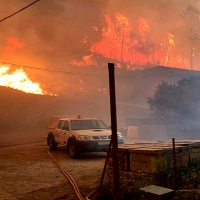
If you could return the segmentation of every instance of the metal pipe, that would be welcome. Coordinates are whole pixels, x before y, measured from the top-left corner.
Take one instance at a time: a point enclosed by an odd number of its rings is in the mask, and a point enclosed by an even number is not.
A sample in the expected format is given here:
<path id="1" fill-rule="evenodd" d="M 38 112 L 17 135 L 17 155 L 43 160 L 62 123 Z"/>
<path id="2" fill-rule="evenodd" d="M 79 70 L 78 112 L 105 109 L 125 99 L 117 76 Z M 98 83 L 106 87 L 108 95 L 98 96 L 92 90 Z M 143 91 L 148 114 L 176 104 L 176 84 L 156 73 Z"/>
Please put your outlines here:
<path id="1" fill-rule="evenodd" d="M 116 108 L 116 102 L 115 85 L 115 81 L 114 68 L 114 64 L 112 63 L 108 63 L 109 77 L 110 96 L 110 106 L 111 118 L 112 136 L 112 150 L 113 166 L 113 170 L 114 188 L 114 200 L 119 200 L 120 196 L 120 191 L 119 174 L 118 157 L 117 153 L 118 149 L 118 144 L 117 131 L 117 127 Z"/>

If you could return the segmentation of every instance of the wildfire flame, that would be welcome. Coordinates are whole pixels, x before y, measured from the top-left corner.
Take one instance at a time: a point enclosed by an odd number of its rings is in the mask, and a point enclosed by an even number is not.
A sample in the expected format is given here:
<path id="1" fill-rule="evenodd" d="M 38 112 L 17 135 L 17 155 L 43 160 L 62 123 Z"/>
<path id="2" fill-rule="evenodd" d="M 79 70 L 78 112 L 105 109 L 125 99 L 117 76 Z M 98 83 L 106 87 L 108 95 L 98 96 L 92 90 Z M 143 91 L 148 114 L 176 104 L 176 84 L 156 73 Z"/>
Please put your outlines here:
<path id="1" fill-rule="evenodd" d="M 175 47 L 174 38 L 173 40 L 174 36 L 170 33 L 167 33 L 168 41 L 170 45 L 171 46 Z"/>
<path id="2" fill-rule="evenodd" d="M 54 95 L 46 91 L 42 90 L 40 85 L 39 83 L 35 83 L 30 80 L 26 74 L 22 69 L 18 69 L 11 73 L 9 73 L 10 67 L 9 65 L 4 65 L 0 64 L 0 86 L 6 86 L 15 89 L 23 91 L 27 93 L 30 93 L 44 95 Z"/>
<path id="3" fill-rule="evenodd" d="M 134 59 L 131 55 L 134 50 L 132 47 L 134 47 L 138 43 L 133 37 L 129 37 L 134 33 L 130 22 L 127 18 L 123 16 L 118 13 L 115 14 L 116 19 L 116 23 L 115 25 L 109 16 L 105 16 L 106 21 L 108 25 L 108 26 L 107 30 L 102 31 L 102 40 L 92 45 L 90 50 L 92 53 L 96 53 L 105 57 L 108 58 L 122 62 L 130 62 L 134 60 Z"/>
<path id="4" fill-rule="evenodd" d="M 143 68 L 143 66 L 153 66 L 157 65 L 170 66 L 175 66 L 178 68 L 189 68 L 189 59 L 178 53 L 175 48 L 175 43 L 173 34 L 168 32 L 166 35 L 161 35 L 152 38 L 152 33 L 156 32 L 150 28 L 146 19 L 141 16 L 138 20 L 138 27 L 134 27 L 130 20 L 119 13 L 115 13 L 115 20 L 113 20 L 107 15 L 105 15 L 105 21 L 107 24 L 107 26 L 101 29 L 101 39 L 97 42 L 93 42 L 89 36 L 84 36 L 82 43 L 85 44 L 91 44 L 90 50 L 91 54 L 89 55 L 83 56 L 81 61 L 72 60 L 71 64 L 79 66 L 92 66 L 100 65 L 104 67 L 105 63 L 97 63 L 96 57 L 100 58 L 99 57 L 115 61 L 117 67 L 121 67 L 121 64 L 124 63 L 128 69 L 134 70 L 135 69 Z M 99 27 L 93 26 L 94 31 L 99 30 Z M 151 32 L 151 39 L 147 38 L 150 34 Z"/>
<path id="5" fill-rule="evenodd" d="M 93 58 L 93 54 L 85 56 L 82 57 L 82 61 L 75 61 L 75 60 L 71 62 L 71 64 L 79 66 L 85 66 L 83 65 L 87 66 L 91 66 L 90 65 L 96 66 L 97 64 L 95 60 Z"/>
<path id="6" fill-rule="evenodd" d="M 145 36 L 145 32 L 147 32 L 151 29 L 150 28 L 145 19 L 141 17 L 140 16 L 139 25 L 139 31 L 141 35 L 143 42 L 145 42 L 146 41 Z"/>
<path id="7" fill-rule="evenodd" d="M 174 39 L 172 38 L 174 38 L 173 34 L 169 33 L 167 33 L 168 41 L 169 44 L 168 49 L 166 56 L 166 61 L 165 62 L 167 65 L 171 65 L 172 64 L 170 58 L 169 59 L 170 54 L 175 46 Z"/>

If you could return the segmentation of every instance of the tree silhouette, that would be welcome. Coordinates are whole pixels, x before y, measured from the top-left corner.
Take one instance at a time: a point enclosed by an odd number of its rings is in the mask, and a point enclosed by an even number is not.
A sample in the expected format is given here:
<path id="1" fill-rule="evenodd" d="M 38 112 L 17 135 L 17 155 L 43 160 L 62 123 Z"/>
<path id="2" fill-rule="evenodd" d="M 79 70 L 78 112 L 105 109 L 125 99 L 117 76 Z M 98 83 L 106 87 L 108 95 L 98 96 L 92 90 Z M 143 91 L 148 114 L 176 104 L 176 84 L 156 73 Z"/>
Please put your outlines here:
<path id="1" fill-rule="evenodd" d="M 155 93 L 153 97 L 148 97 L 147 102 L 149 105 L 151 110 L 155 111 L 153 114 L 156 119 L 161 120 L 164 124 L 179 127 L 179 130 L 184 131 L 182 132 L 189 131 L 200 131 L 200 101 L 200 77 L 191 77 L 189 78 L 184 78 L 176 83 L 178 84 L 171 85 L 165 82 L 159 84 Z"/>
<path id="2" fill-rule="evenodd" d="M 191 5 L 189 5 L 186 10 L 183 11 L 181 15 L 181 17 L 184 21 L 187 28 L 188 34 L 188 38 L 190 42 L 190 68 L 193 69 L 193 63 L 194 55 L 195 43 L 198 39 L 199 41 L 200 27 L 200 13 L 199 9 Z"/>

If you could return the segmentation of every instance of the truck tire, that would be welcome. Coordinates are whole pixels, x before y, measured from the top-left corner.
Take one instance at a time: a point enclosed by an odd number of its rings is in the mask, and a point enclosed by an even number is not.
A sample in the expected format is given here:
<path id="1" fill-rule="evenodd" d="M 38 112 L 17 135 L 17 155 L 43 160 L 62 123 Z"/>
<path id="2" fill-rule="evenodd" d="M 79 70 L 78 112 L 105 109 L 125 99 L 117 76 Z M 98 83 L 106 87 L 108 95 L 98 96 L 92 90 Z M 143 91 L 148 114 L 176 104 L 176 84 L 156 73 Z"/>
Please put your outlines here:
<path id="1" fill-rule="evenodd" d="M 68 149 L 67 147 L 69 155 L 72 159 L 75 159 L 79 157 L 80 155 L 80 153 L 77 148 L 75 144 L 75 142 L 71 141 L 70 141 L 68 145 Z"/>
<path id="2" fill-rule="evenodd" d="M 56 150 L 57 148 L 57 143 L 56 143 L 53 135 L 49 135 L 48 138 L 48 145 L 50 150 Z"/>

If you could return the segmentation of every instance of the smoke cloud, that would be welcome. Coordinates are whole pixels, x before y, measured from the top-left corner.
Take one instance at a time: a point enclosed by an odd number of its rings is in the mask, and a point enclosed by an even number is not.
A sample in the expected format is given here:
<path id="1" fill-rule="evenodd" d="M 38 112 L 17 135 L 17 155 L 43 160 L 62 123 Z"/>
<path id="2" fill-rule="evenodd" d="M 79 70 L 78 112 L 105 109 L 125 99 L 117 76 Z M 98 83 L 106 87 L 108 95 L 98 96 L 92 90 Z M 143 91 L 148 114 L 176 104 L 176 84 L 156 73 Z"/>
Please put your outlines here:
<path id="1" fill-rule="evenodd" d="M 129 19 L 136 35 L 138 34 L 138 24 L 140 17 L 146 19 L 151 30 L 148 40 L 153 41 L 160 38 L 161 42 L 166 43 L 167 38 L 163 39 L 163 35 L 169 32 L 173 34 L 176 39 L 176 49 L 182 48 L 183 41 L 176 38 L 183 33 L 178 28 L 183 25 L 180 15 L 189 5 L 200 7 L 200 0 L 152 0 L 150 1 L 142 0 L 76 0 L 72 1 L 54 0 L 41 0 L 27 9 L 12 17 L 0 23 L 1 30 L 0 43 L 1 60 L 6 62 L 35 67 L 83 73 L 96 73 L 96 66 L 80 68 L 71 64 L 72 60 L 81 60 L 83 56 L 91 54 L 91 40 L 94 44 L 102 39 L 102 30 L 108 26 L 105 20 L 105 15 L 108 15 L 114 22 L 116 12 Z M 25 69 L 30 74 L 32 79 L 39 81 L 43 81 L 51 87 L 58 85 L 62 82 L 74 84 L 81 81 L 85 82 L 87 78 L 81 79 L 79 75 L 71 76 L 64 74 L 58 74 L 36 70 Z M 32 2 L 31 0 L 2 0 L 0 10 L 0 19 L 1 19 L 13 13 Z M 10 43 L 9 44 L 8 37 L 23 45 L 17 47 Z M 89 43 L 82 42 L 84 37 L 88 37 Z M 107 73 L 105 69 L 101 69 L 101 73 Z M 91 83 L 95 80 L 91 78 Z M 101 86 L 101 81 L 99 81 L 99 86 Z"/>
<path id="2" fill-rule="evenodd" d="M 89 52 L 89 48 L 79 42 L 84 38 L 85 34 L 94 41 L 99 39 L 101 36 L 101 28 L 105 23 L 104 14 L 114 18 L 115 11 L 126 17 L 132 22 L 133 26 L 137 27 L 139 17 L 143 17 L 147 19 L 152 30 L 166 33 L 174 30 L 177 28 L 177 24 L 181 23 L 180 14 L 189 4 L 196 6 L 200 5 L 199 0 L 174 0 L 153 0 L 149 1 L 143 0 L 124 0 L 123 2 L 119 0 L 80 0 L 70 1 L 54 0 L 50 1 L 46 0 L 42 0 L 18 14 L 4 21 L 0 25 L 2 30 L 0 39 L 1 41 L 1 52 L 6 48 L 6 38 L 13 37 L 26 44 L 23 50 L 17 52 L 16 50 L 15 55 L 10 56 L 13 62 L 16 61 L 25 62 L 30 65 L 35 65 L 33 61 L 33 57 L 52 68 L 56 65 L 60 66 L 60 65 L 65 63 L 65 67 L 74 58 L 85 55 Z M 33 1 L 28 0 L 14 0 L 10 1 L 2 0 L 1 3 L 0 18 L 3 18 L 13 13 Z M 95 32 L 92 28 L 92 26 L 97 26 L 99 31 Z"/>

